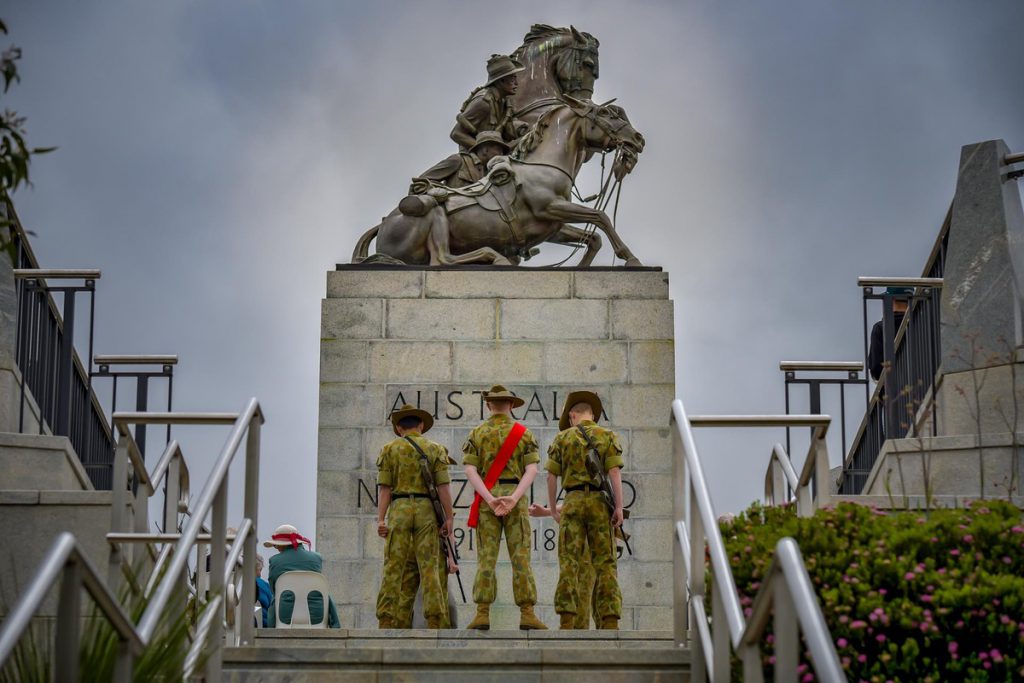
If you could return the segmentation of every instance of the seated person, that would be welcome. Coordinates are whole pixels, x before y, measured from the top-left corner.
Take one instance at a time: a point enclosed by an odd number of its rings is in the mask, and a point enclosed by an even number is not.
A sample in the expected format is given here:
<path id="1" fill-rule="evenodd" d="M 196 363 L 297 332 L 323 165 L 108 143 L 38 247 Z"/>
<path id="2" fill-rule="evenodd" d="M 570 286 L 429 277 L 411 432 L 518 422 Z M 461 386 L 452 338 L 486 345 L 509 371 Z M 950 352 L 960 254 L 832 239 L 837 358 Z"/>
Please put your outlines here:
<path id="1" fill-rule="evenodd" d="M 295 527 L 287 524 L 278 527 L 269 541 L 264 542 L 264 546 L 278 549 L 278 554 L 269 559 L 269 581 L 273 596 L 268 611 L 268 627 L 276 627 L 276 614 L 275 603 L 277 599 L 276 588 L 277 581 L 284 573 L 292 571 L 305 571 L 322 572 L 322 557 L 317 553 L 302 547 L 302 543 L 309 545 L 311 541 L 299 534 Z M 311 592 L 308 597 L 308 608 L 312 622 L 317 624 L 323 617 L 323 596 L 316 592 Z M 280 609 L 283 623 L 291 623 L 291 617 L 294 606 L 294 595 L 289 592 L 280 597 L 281 605 Z M 328 596 L 328 628 L 340 628 L 340 623 L 334 602 Z"/>
<path id="2" fill-rule="evenodd" d="M 261 607 L 261 619 L 257 625 L 264 628 L 268 627 L 268 612 L 273 600 L 273 591 L 267 581 L 262 576 L 265 563 L 262 555 L 257 554 L 256 559 L 256 587 L 257 600 Z"/>

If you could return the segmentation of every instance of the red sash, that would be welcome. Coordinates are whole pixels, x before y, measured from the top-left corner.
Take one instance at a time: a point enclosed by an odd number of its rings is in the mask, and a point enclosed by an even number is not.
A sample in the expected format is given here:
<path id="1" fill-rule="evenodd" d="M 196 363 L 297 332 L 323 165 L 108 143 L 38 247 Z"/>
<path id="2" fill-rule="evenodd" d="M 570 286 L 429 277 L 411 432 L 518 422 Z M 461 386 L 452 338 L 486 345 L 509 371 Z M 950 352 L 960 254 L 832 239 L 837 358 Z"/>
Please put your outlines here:
<path id="1" fill-rule="evenodd" d="M 487 490 L 492 489 L 497 483 L 501 475 L 527 428 L 516 421 L 498 452 L 484 479 L 484 484 Z M 478 523 L 480 506 L 482 499 L 479 494 L 475 492 L 467 523 L 469 527 L 476 528 Z"/>

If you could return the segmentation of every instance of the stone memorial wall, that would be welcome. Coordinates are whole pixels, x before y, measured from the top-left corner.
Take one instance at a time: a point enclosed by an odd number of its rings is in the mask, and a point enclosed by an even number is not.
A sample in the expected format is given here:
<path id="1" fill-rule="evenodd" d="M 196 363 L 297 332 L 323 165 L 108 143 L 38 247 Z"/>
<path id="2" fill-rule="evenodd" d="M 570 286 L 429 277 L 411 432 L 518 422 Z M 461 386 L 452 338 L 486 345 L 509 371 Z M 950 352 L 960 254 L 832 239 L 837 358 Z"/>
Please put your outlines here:
<path id="1" fill-rule="evenodd" d="M 624 607 L 620 626 L 625 629 L 671 629 L 672 564 L 670 403 L 674 395 L 673 303 L 668 297 L 668 276 L 659 269 L 427 269 L 342 266 L 327 275 L 327 296 L 322 303 L 317 515 L 317 549 L 322 556 L 344 627 L 376 627 L 375 602 L 380 580 L 384 541 L 376 535 L 376 458 L 382 445 L 394 437 L 387 417 L 393 408 L 407 402 L 433 413 L 436 423 L 427 436 L 441 442 L 461 464 L 461 446 L 470 430 L 487 416 L 481 392 L 500 382 L 528 401 L 514 414 L 538 436 L 544 462 L 566 394 L 579 387 L 597 391 L 605 402 L 605 423 L 620 433 L 625 447 L 624 503 L 632 512 L 626 526 L 632 537 L 618 564 Z M 537 614 L 554 628 L 558 622 L 552 606 L 557 573 L 557 526 L 549 519 L 535 519 L 533 564 L 538 586 Z M 465 525 L 473 494 L 460 466 L 451 469 L 463 582 L 469 603 L 459 608 L 459 624 L 465 626 L 473 614 L 472 587 L 476 555 L 474 532 Z M 517 628 L 519 613 L 512 601 L 510 569 L 504 544 L 498 563 L 499 597 L 492 609 L 492 628 Z M 529 494 L 531 499 L 546 505 L 546 481 L 542 470 Z"/>

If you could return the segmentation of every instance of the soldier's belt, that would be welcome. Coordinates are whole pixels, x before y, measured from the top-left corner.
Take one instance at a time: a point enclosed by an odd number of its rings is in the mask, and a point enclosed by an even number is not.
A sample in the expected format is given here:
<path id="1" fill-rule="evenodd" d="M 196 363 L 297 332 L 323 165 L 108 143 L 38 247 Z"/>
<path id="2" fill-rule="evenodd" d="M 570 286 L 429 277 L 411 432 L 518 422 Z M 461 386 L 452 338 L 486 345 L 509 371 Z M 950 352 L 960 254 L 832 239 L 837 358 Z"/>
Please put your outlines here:
<path id="1" fill-rule="evenodd" d="M 411 498 L 429 498 L 430 496 L 424 493 L 399 493 L 397 494 L 392 494 L 392 499 Z"/>
<path id="2" fill-rule="evenodd" d="M 592 484 L 582 484 L 569 487 L 565 487 L 564 489 L 566 493 L 579 491 L 588 492 L 597 492 L 601 491 L 600 487 L 596 486 Z"/>

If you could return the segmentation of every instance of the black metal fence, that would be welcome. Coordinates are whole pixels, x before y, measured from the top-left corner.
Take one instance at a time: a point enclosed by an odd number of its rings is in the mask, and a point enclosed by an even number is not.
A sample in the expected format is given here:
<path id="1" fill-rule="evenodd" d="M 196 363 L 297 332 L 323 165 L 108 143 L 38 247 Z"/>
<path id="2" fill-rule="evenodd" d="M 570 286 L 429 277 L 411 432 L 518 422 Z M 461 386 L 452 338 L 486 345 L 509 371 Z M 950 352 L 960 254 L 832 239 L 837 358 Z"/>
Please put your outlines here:
<path id="1" fill-rule="evenodd" d="M 51 286 L 45 278 L 20 277 L 16 280 L 18 308 L 15 359 L 22 376 L 19 415 L 19 431 L 25 431 L 29 422 L 38 422 L 38 433 L 50 432 L 56 435 L 67 436 L 96 489 L 107 490 L 111 489 L 114 446 L 111 429 L 91 385 L 91 373 L 85 369 L 74 347 L 78 294 L 89 295 L 88 323 L 89 355 L 91 359 L 95 284 L 95 278 L 79 277 L 85 283 L 73 285 L 57 284 Z M 28 243 L 26 235 L 9 203 L 6 208 L 12 223 L 10 227 L 16 269 L 39 269 L 39 265 Z M 56 291 L 63 294 L 63 316 L 53 296 Z M 30 395 L 38 410 L 38 420 L 31 419 Z"/>
<path id="2" fill-rule="evenodd" d="M 883 369 L 874 393 L 869 401 L 866 414 L 845 461 L 839 487 L 839 494 L 860 494 L 887 438 L 902 438 L 912 435 L 936 434 L 937 425 L 932 392 L 941 360 L 941 286 L 915 286 L 913 294 L 876 293 L 869 284 L 863 291 L 865 350 L 865 364 L 868 365 L 868 342 L 870 331 L 867 314 L 869 300 L 882 301 Z M 951 213 L 947 216 L 924 271 L 923 278 L 939 280 L 943 277 Z M 897 330 L 894 306 L 896 300 L 907 301 L 907 309 L 902 322 Z"/>

